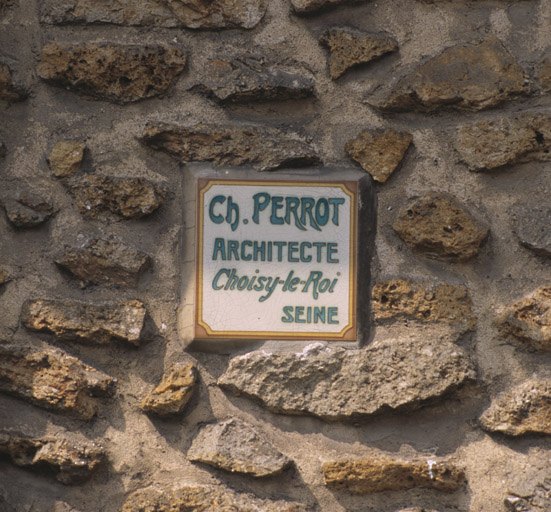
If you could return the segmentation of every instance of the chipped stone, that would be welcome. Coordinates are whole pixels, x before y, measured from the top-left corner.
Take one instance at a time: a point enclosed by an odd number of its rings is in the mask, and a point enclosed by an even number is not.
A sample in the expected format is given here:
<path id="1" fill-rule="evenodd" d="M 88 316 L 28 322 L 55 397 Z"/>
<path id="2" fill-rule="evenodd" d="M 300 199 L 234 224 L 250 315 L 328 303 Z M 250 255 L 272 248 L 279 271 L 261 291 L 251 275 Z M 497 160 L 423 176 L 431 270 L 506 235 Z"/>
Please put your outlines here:
<path id="1" fill-rule="evenodd" d="M 518 204 L 513 207 L 512 214 L 514 231 L 521 244 L 539 255 L 547 258 L 551 258 L 551 207 L 543 206 L 536 204 L 525 205 L 523 204 Z"/>
<path id="2" fill-rule="evenodd" d="M 522 114 L 493 120 L 485 120 L 469 125 L 462 126 L 458 129 L 455 139 L 455 147 L 459 154 L 461 160 L 473 171 L 489 170 L 512 164 L 534 161 L 546 161 L 551 159 L 551 115 Z"/>
<path id="3" fill-rule="evenodd" d="M 141 407 L 144 412 L 151 413 L 164 417 L 179 414 L 184 410 L 192 395 L 197 376 L 197 370 L 193 364 L 176 364 L 166 371 L 160 383 L 149 393 L 144 398 L 141 403 Z"/>
<path id="4" fill-rule="evenodd" d="M 511 512 L 545 512 L 551 509 L 551 478 L 544 478 L 539 482 L 524 482 L 520 490 L 513 486 L 508 489 L 508 494 L 504 501 L 506 509 Z M 526 487 L 530 487 L 529 491 Z"/>
<path id="5" fill-rule="evenodd" d="M 329 63 L 329 69 L 331 78 L 335 80 L 341 76 L 349 69 L 356 66 L 370 62 L 384 55 L 398 50 L 398 45 L 391 37 L 385 37 L 345 27 L 334 27 L 327 31 L 320 39 L 320 43 L 328 47 L 330 52 Z"/>
<path id="6" fill-rule="evenodd" d="M 0 344 L 0 391 L 7 393 L 28 401 L 40 407 L 60 412 L 67 412 L 86 420 L 92 419 L 99 410 L 99 404 L 95 397 L 110 396 L 115 381 L 107 375 L 58 349 L 51 348 L 36 350 L 25 347 Z"/>
<path id="7" fill-rule="evenodd" d="M 22 306 L 21 321 L 27 329 L 51 333 L 60 339 L 95 344 L 107 344 L 123 341 L 138 346 L 143 342 L 142 336 L 144 328 L 146 312 L 145 306 L 141 301 L 135 300 L 124 302 L 95 304 L 69 300 L 51 299 L 26 300 Z"/>
<path id="8" fill-rule="evenodd" d="M 398 169 L 406 153 L 412 142 L 413 138 L 409 133 L 396 132 L 392 130 L 364 130 L 355 138 L 347 142 L 345 146 L 345 151 L 366 171 L 372 176 L 374 180 L 379 182 L 384 183 L 396 169 Z"/>
<path id="9" fill-rule="evenodd" d="M 187 58 L 179 49 L 170 46 L 154 45 L 144 46 L 98 45 L 62 46 L 56 43 L 52 43 L 45 46 L 42 50 L 38 72 L 40 77 L 49 82 L 92 97 L 123 104 L 161 95 L 165 93 L 178 75 L 183 71 Z"/>
<path id="10" fill-rule="evenodd" d="M 8 220 L 16 227 L 21 228 L 31 228 L 39 225 L 43 223 L 51 217 L 54 211 L 53 205 L 50 200 L 32 192 L 26 191 L 20 193 L 13 199 L 5 199 L 4 206 Z"/>
<path id="11" fill-rule="evenodd" d="M 525 73 L 498 39 L 491 37 L 477 44 L 459 44 L 446 49 L 439 55 L 420 65 L 409 74 L 399 80 L 385 100 L 371 103 L 384 111 L 412 111 L 431 112 L 443 107 L 453 107 L 477 111 L 495 106 L 506 100 L 528 91 Z"/>
<path id="12" fill-rule="evenodd" d="M 401 319 L 418 321 L 424 323 L 437 323 L 441 322 L 455 326 L 462 332 L 473 330 L 478 320 L 472 311 L 472 302 L 468 289 L 463 286 L 456 286 L 445 283 L 431 284 L 424 284 L 405 279 L 393 279 L 376 283 L 372 291 L 372 299 L 371 303 L 375 321 L 379 323 L 394 322 Z"/>
<path id="13" fill-rule="evenodd" d="M 76 204 L 82 215 L 91 218 L 97 218 L 108 211 L 126 218 L 141 218 L 154 212 L 164 201 L 165 192 L 159 185 L 144 178 L 136 177 L 131 178 L 89 174 L 77 179 L 70 186 L 70 191 L 74 195 Z"/>
<path id="14" fill-rule="evenodd" d="M 83 158 L 86 146 L 84 142 L 76 140 L 61 140 L 55 144 L 48 158 L 48 162 L 53 174 L 57 177 L 63 178 L 71 176 L 79 171 Z"/>
<path id="15" fill-rule="evenodd" d="M 465 476 L 463 470 L 450 463 L 430 460 L 415 462 L 406 462 L 387 459 L 370 458 L 361 460 L 345 460 L 323 463 L 322 469 L 327 486 L 341 491 L 345 491 L 355 494 L 365 494 L 384 491 L 396 491 L 417 488 L 424 488 L 452 492 L 463 486 L 465 482 Z"/>
<path id="16" fill-rule="evenodd" d="M 203 485 L 180 485 L 171 487 L 152 486 L 135 492 L 130 495 L 124 504 L 121 512 L 141 512 L 145 511 L 164 512 L 183 511 L 228 512 L 232 511 L 247 512 L 308 512 L 312 510 L 298 503 L 287 501 L 275 501 L 260 499 L 251 494 L 237 493 L 228 488 Z"/>
<path id="17" fill-rule="evenodd" d="M 304 13 L 308 13 L 329 7 L 352 2 L 362 2 L 362 0 L 291 0 L 292 7 L 296 13 L 300 14 Z"/>
<path id="18" fill-rule="evenodd" d="M 28 94 L 25 88 L 14 79 L 12 72 L 8 66 L 0 63 L 0 100 L 4 100 L 10 102 L 15 102 L 23 100 L 27 97 Z"/>
<path id="19" fill-rule="evenodd" d="M 446 260 L 454 262 L 464 262 L 478 254 L 480 247 L 489 234 L 489 229 L 483 226 L 466 211 L 454 201 L 438 193 L 429 193 L 421 198 L 416 199 L 400 213 L 394 224 L 393 228 L 412 250 L 430 258 Z"/>
<path id="20" fill-rule="evenodd" d="M 214 425 L 208 425 L 202 428 L 194 440 L 187 454 L 190 461 L 201 462 L 231 472 L 241 473 L 257 477 L 271 476 L 280 473 L 293 462 L 267 442 L 255 428 L 239 419 L 233 418 Z"/>
<path id="21" fill-rule="evenodd" d="M 533 349 L 545 351 L 551 351 L 551 287 L 544 286 L 518 301 L 505 308 L 495 319 L 495 323 L 503 337 L 511 337 L 523 345 Z"/>
<path id="22" fill-rule="evenodd" d="M 95 238 L 88 238 L 77 246 L 64 245 L 61 253 L 55 258 L 55 262 L 68 270 L 86 283 L 105 284 L 111 284 L 125 286 L 136 286 L 141 274 L 150 263 L 151 259 L 148 255 L 129 246 L 114 238 L 107 239 Z"/>
<path id="23" fill-rule="evenodd" d="M 379 413 L 392 410 L 411 410 L 442 397 L 475 378 L 474 368 L 465 351 L 456 345 L 446 341 L 431 341 L 411 335 L 382 340 L 360 350 L 347 350 L 318 343 L 310 345 L 298 353 L 268 353 L 264 351 L 257 351 L 233 358 L 217 383 L 224 389 L 235 395 L 241 395 L 258 401 L 269 410 L 276 413 L 313 415 L 329 421 L 355 421 Z"/>
<path id="24" fill-rule="evenodd" d="M 223 126 L 207 124 L 196 124 L 191 126 L 175 125 L 160 123 L 148 123 L 143 134 L 143 141 L 155 149 L 162 150 L 178 158 L 184 163 L 195 161 L 210 162 L 217 166 L 232 166 L 251 165 L 260 170 L 273 170 L 278 168 L 319 164 L 321 160 L 313 147 L 297 134 L 292 134 L 276 129 L 259 126 Z"/>
<path id="25" fill-rule="evenodd" d="M 531 379 L 497 397 L 479 419 L 484 429 L 494 432 L 499 432 L 511 436 L 517 436 L 534 433 L 551 434 L 551 424 L 549 420 L 551 416 L 551 381 Z"/>
<path id="26" fill-rule="evenodd" d="M 39 438 L 26 436 L 8 431 L 0 431 L 0 453 L 7 454 L 15 465 L 39 471 L 46 469 L 55 475 L 56 480 L 64 484 L 70 485 L 83 482 L 89 478 L 91 474 L 102 462 L 104 458 L 103 448 L 94 443 L 84 441 L 73 435 L 66 434 L 62 437 L 49 437 Z"/>
<path id="27" fill-rule="evenodd" d="M 303 71 L 288 70 L 270 63 L 262 56 L 250 54 L 234 57 L 221 57 L 207 62 L 203 79 L 197 87 L 210 97 L 221 102 L 247 102 L 251 100 L 283 100 L 307 97 L 314 94 L 314 82 L 312 76 Z"/>

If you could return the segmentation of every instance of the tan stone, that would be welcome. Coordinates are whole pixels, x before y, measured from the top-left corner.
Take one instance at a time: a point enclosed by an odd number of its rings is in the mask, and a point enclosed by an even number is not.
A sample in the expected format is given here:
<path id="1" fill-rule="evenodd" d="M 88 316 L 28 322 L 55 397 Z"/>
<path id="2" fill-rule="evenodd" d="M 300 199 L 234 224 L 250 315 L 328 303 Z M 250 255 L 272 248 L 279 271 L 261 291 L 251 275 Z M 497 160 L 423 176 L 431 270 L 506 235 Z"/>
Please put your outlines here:
<path id="1" fill-rule="evenodd" d="M 217 166 L 234 166 L 251 165 L 260 170 L 272 170 L 282 167 L 294 167 L 321 163 L 316 150 L 297 134 L 290 134 L 280 130 L 261 126 L 223 126 L 211 124 L 197 124 L 189 126 L 160 123 L 148 123 L 143 134 L 143 141 L 155 149 L 159 149 L 179 158 L 181 162 L 204 161 L 211 162 Z"/>
<path id="2" fill-rule="evenodd" d="M 472 310 L 472 302 L 468 289 L 463 286 L 454 286 L 446 283 L 430 284 L 422 284 L 406 279 L 393 279 L 376 283 L 373 288 L 371 305 L 376 323 L 394 322 L 400 319 L 420 321 L 424 323 L 429 322 L 441 322 L 456 326 L 462 331 L 469 331 L 475 328 L 477 319 Z"/>
<path id="3" fill-rule="evenodd" d="M 524 298 L 516 302 L 505 308 L 495 319 L 495 323 L 499 330 L 501 335 L 505 337 L 512 337 L 525 346 L 538 350 L 547 351 L 551 351 L 551 287 L 545 286 L 538 289 Z"/>
<path id="4" fill-rule="evenodd" d="M 149 393 L 144 397 L 141 403 L 141 407 L 144 412 L 152 413 L 161 416 L 168 416 L 178 414 L 182 412 L 192 396 L 197 374 L 197 370 L 193 364 L 177 364 L 166 371 L 160 383 Z"/>
<path id="5" fill-rule="evenodd" d="M 18 228 L 31 228 L 39 225 L 45 222 L 53 215 L 54 211 L 52 202 L 48 199 L 38 194 L 28 191 L 24 191 L 17 194 L 12 198 L 8 198 L 3 202 L 7 217 L 11 224 Z"/>
<path id="6" fill-rule="evenodd" d="M 551 434 L 551 381 L 531 379 L 500 395 L 492 401 L 491 406 L 481 415 L 480 422 L 484 429 L 494 432 L 499 432 L 511 436 L 517 436 L 534 433 Z"/>
<path id="7" fill-rule="evenodd" d="M 86 146 L 84 142 L 73 140 L 61 140 L 55 144 L 48 158 L 48 162 L 53 174 L 57 177 L 68 177 L 73 175 L 79 171 Z"/>
<path id="8" fill-rule="evenodd" d="M 73 181 L 69 186 L 71 192 L 75 198 L 75 202 L 82 215 L 89 218 L 98 218 L 108 212 L 119 215 L 125 218 L 140 218 L 151 214 L 164 202 L 165 192 L 161 186 L 144 178 L 136 177 L 120 177 L 89 174 Z"/>
<path id="9" fill-rule="evenodd" d="M 336 79 L 343 75 L 350 68 L 358 65 L 367 63 L 384 55 L 398 50 L 398 45 L 392 38 L 375 35 L 345 27 L 334 27 L 328 31 L 320 38 L 320 42 L 329 48 L 330 53 L 329 62 L 329 69 L 331 78 Z"/>
<path id="10" fill-rule="evenodd" d="M 186 57 L 179 49 L 170 46 L 154 45 L 146 46 L 98 45 L 88 44 L 77 46 L 63 46 L 54 42 L 43 47 L 38 70 L 39 76 L 49 82 L 92 97 L 123 104 L 161 95 L 165 93 L 185 67 Z"/>
<path id="11" fill-rule="evenodd" d="M 200 430 L 187 453 L 188 459 L 195 462 L 201 462 L 231 472 L 241 473 L 257 477 L 264 477 L 279 474 L 293 462 L 289 458 L 279 452 L 276 448 L 263 438 L 259 431 L 243 421 L 236 418 L 234 418 L 212 425 L 207 425 Z"/>
<path id="12" fill-rule="evenodd" d="M 121 512 L 182 512 L 186 511 L 193 512 L 308 512 L 310 509 L 296 502 L 264 500 L 250 494 L 236 493 L 228 488 L 202 485 L 180 484 L 178 486 L 168 487 L 154 486 L 139 490 L 131 494 L 124 503 Z"/>
<path id="13" fill-rule="evenodd" d="M 320 9 L 346 3 L 350 3 L 351 0 L 291 0 L 292 6 L 295 12 L 299 14 L 312 12 Z M 361 2 L 364 0 L 355 0 Z"/>
<path id="14" fill-rule="evenodd" d="M 461 161 L 465 162 L 469 168 L 474 171 L 489 170 L 512 164 L 534 161 L 546 161 L 551 159 L 551 115 L 525 114 L 501 118 L 493 121 L 485 120 L 469 125 L 460 126 L 455 138 L 455 147 L 459 154 Z"/>
<path id="15" fill-rule="evenodd" d="M 0 268 L 0 285 L 2 285 L 10 281 L 11 279 L 9 272 L 7 270 Z"/>
<path id="16" fill-rule="evenodd" d="M 111 394 L 114 379 L 60 350 L 51 348 L 40 350 L 34 350 L 27 347 L 4 345 L 0 344 L 0 391 L 10 394 L 28 401 L 40 407 L 61 412 L 67 412 L 89 421 L 98 412 L 99 404 L 95 397 L 107 396 Z"/>
<path id="17" fill-rule="evenodd" d="M 150 263 L 151 259 L 148 255 L 131 247 L 112 237 L 107 239 L 89 237 L 85 239 L 81 236 L 84 240 L 78 240 L 78 246 L 64 245 L 62 252 L 55 258 L 55 262 L 68 270 L 86 283 L 107 284 L 125 286 L 136 286 L 141 274 Z"/>
<path id="18" fill-rule="evenodd" d="M 421 198 L 413 200 L 399 215 L 394 223 L 393 228 L 412 250 L 430 258 L 461 262 L 466 261 L 478 254 L 480 247 L 489 234 L 489 230 L 478 222 L 473 217 L 454 201 L 438 193 L 429 193 Z"/>
<path id="19" fill-rule="evenodd" d="M 322 468 L 326 485 L 332 488 L 356 494 L 366 494 L 375 492 L 404 490 L 416 488 L 424 488 L 452 492 L 465 485 L 465 477 L 464 472 L 453 464 L 429 460 L 418 462 L 406 462 L 377 458 L 360 460 L 346 460 L 323 463 Z"/>
<path id="20" fill-rule="evenodd" d="M 460 44 L 446 49 L 439 55 L 422 64 L 398 81 L 387 98 L 380 102 L 375 101 L 371 104 L 385 111 L 433 111 L 443 107 L 454 107 L 471 110 L 479 110 L 489 108 L 499 104 L 506 100 L 528 91 L 525 73 L 497 38 L 491 37 L 478 44 Z"/>
<path id="21" fill-rule="evenodd" d="M 0 100 L 4 100 L 10 102 L 21 101 L 27 97 L 27 92 L 23 86 L 15 81 L 9 67 L 4 64 L 0 64 Z"/>
<path id="22" fill-rule="evenodd" d="M 95 443 L 87 442 L 73 435 L 66 434 L 62 437 L 50 437 L 38 438 L 26 436 L 8 431 L 0 431 L 0 453 L 8 455 L 14 464 L 37 471 L 42 471 L 46 468 L 55 474 L 55 478 L 60 482 L 68 485 L 80 483 L 88 479 L 93 471 L 101 464 L 104 458 L 103 449 Z"/>
<path id="23" fill-rule="evenodd" d="M 396 169 L 398 169 L 406 153 L 412 142 L 413 138 L 411 134 L 396 132 L 392 130 L 364 130 L 355 138 L 347 142 L 345 146 L 345 151 L 366 171 L 372 176 L 374 180 L 379 182 L 384 183 Z"/>
<path id="24" fill-rule="evenodd" d="M 21 314 L 21 322 L 28 329 L 52 333 L 60 339 L 77 341 L 85 343 L 98 344 L 107 344 L 122 341 L 138 346 L 143 342 L 142 336 L 144 327 L 146 312 L 145 306 L 141 301 L 135 300 L 124 302 L 111 302 L 95 304 L 69 300 L 47 299 L 26 300 L 23 304 Z"/>

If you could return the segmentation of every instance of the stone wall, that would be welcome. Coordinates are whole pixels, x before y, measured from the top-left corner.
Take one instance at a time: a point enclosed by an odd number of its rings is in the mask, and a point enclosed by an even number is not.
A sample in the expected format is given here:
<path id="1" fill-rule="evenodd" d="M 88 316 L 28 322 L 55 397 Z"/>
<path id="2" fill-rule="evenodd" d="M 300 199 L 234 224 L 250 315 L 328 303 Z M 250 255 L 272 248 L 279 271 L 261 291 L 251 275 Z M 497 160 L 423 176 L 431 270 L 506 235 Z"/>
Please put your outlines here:
<path id="1" fill-rule="evenodd" d="M 551 0 L 494 1 L 396 0 L 351 3 L 333 0 L 0 0 L 0 248 L 0 512 L 224 511 L 550 511 L 551 390 L 550 180 L 547 161 L 551 159 Z M 180 284 L 180 234 L 187 221 L 182 208 L 183 176 L 190 161 L 267 172 L 302 166 L 315 174 L 322 165 L 362 169 L 375 179 L 378 209 L 376 246 L 372 263 L 372 340 L 352 351 L 326 343 L 226 354 L 189 352 L 178 338 L 177 324 Z"/>

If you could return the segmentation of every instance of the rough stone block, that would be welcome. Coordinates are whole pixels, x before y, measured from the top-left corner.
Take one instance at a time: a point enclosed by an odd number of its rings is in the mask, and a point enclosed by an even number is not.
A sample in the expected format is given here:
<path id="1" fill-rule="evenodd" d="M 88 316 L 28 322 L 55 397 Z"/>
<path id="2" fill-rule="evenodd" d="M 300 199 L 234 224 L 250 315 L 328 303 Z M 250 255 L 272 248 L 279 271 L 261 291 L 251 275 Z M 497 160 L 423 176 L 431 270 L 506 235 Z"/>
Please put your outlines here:
<path id="1" fill-rule="evenodd" d="M 136 286 L 141 274 L 150 263 L 151 259 L 148 255 L 129 246 L 114 238 L 107 239 L 95 238 L 86 238 L 83 243 L 81 239 L 78 246 L 64 245 L 61 253 L 55 258 L 55 262 L 66 269 L 86 283 L 105 284 L 111 284 L 123 286 Z"/>
<path id="2" fill-rule="evenodd" d="M 164 202 L 165 192 L 161 186 L 144 178 L 134 177 L 128 178 L 100 175 L 87 175 L 72 182 L 69 187 L 75 199 L 76 204 L 83 216 L 90 218 L 97 218 L 108 211 L 126 218 L 140 218 L 152 213 Z"/>
<path id="3" fill-rule="evenodd" d="M 355 138 L 347 142 L 345 146 L 345 151 L 366 171 L 372 176 L 374 180 L 379 182 L 384 183 L 396 169 L 398 169 L 406 153 L 412 142 L 413 138 L 411 134 L 398 132 L 391 130 L 364 130 Z"/>
<path id="4" fill-rule="evenodd" d="M 0 63 L 0 100 L 11 102 L 14 102 L 24 100 L 28 94 L 25 87 L 14 79 L 12 72 L 8 66 Z"/>
<path id="5" fill-rule="evenodd" d="M 320 38 L 320 42 L 329 49 L 330 54 L 329 61 L 329 69 L 331 78 L 335 80 L 341 76 L 349 69 L 356 66 L 370 62 L 384 55 L 398 50 L 398 44 L 391 38 L 365 32 L 346 27 L 334 27 L 329 30 Z"/>
<path id="6" fill-rule="evenodd" d="M 479 419 L 483 428 L 489 431 L 502 433 L 511 436 L 518 436 L 532 433 L 551 434 L 551 424 L 549 420 L 551 416 L 551 381 L 531 379 L 497 397 Z"/>
<path id="7" fill-rule="evenodd" d="M 361 3 L 363 0 L 291 0 L 292 7 L 297 14 L 309 13 L 325 8 L 338 5 L 352 2 Z"/>
<path id="8" fill-rule="evenodd" d="M 63 46 L 54 42 L 45 46 L 42 50 L 38 72 L 39 76 L 49 82 L 92 97 L 117 103 L 124 104 L 164 94 L 175 79 L 184 69 L 186 61 L 186 55 L 175 47 L 158 45 L 143 46 L 101 45 L 88 44 L 77 46 Z"/>
<path id="9" fill-rule="evenodd" d="M 6 345 L 0 345 L 0 390 L 28 401 L 40 407 L 61 412 L 68 412 L 87 420 L 92 419 L 99 409 L 99 405 L 95 397 L 107 396 L 111 394 L 114 383 L 114 379 L 60 350 L 51 348 L 40 350 L 35 350 L 25 347 Z"/>
<path id="10" fill-rule="evenodd" d="M 496 38 L 491 37 L 477 44 L 460 44 L 446 49 L 439 55 L 422 64 L 398 81 L 386 99 L 370 103 L 384 111 L 413 111 L 430 112 L 445 107 L 454 107 L 476 111 L 492 107 L 506 100 L 528 91 L 525 72 Z"/>
<path id="11" fill-rule="evenodd" d="M 27 191 L 18 193 L 14 198 L 5 199 L 4 206 L 7 217 L 11 224 L 19 228 L 31 228 L 42 224 L 52 216 L 54 212 L 53 204 L 50 200 L 38 194 Z"/>
<path id="12" fill-rule="evenodd" d="M 514 231 L 520 242 L 524 246 L 530 249 L 535 253 L 546 258 L 551 258 L 551 207 L 534 204 L 527 205 L 523 204 L 516 204 L 512 211 L 512 215 Z"/>
<path id="13" fill-rule="evenodd" d="M 448 342 L 434 342 L 416 339 L 412 335 L 404 338 L 386 339 L 359 350 L 347 350 L 315 343 L 306 347 L 299 353 L 271 353 L 264 351 L 257 351 L 233 358 L 225 372 L 218 380 L 219 386 L 235 395 L 241 395 L 258 401 L 269 410 L 276 413 L 313 415 L 329 421 L 355 421 L 379 413 L 391 410 L 417 409 L 429 401 L 434 401 L 455 390 L 475 378 L 474 368 L 465 351 L 456 345 Z"/>
<path id="14" fill-rule="evenodd" d="M 57 177 L 62 178 L 72 176 L 79 171 L 83 158 L 86 146 L 84 142 L 73 140 L 61 140 L 55 144 L 48 158 L 48 162 L 53 174 Z"/>
<path id="15" fill-rule="evenodd" d="M 160 383 L 149 393 L 145 396 L 141 403 L 141 407 L 144 412 L 151 413 L 164 417 L 179 414 L 182 412 L 192 396 L 197 376 L 197 370 L 193 364 L 176 364 L 168 370 L 163 376 Z"/>
<path id="16" fill-rule="evenodd" d="M 194 440 L 187 454 L 191 461 L 204 463 L 231 472 L 241 473 L 256 477 L 272 476 L 280 473 L 293 462 L 267 442 L 255 428 L 239 419 L 233 418 L 220 423 L 204 426 Z"/>
<path id="17" fill-rule="evenodd" d="M 533 482 L 531 485 L 525 482 L 520 489 L 513 485 L 508 490 L 508 494 L 504 501 L 506 510 L 513 512 L 545 512 L 551 509 L 551 479 L 545 478 L 539 482 Z M 531 487 L 528 491 L 527 487 Z"/>
<path id="18" fill-rule="evenodd" d="M 453 464 L 431 460 L 416 462 L 408 462 L 374 458 L 363 460 L 344 460 L 324 463 L 322 467 L 326 485 L 332 488 L 356 494 L 366 494 L 375 492 L 404 490 L 416 488 L 424 488 L 452 492 L 463 486 L 465 482 L 464 472 Z"/>
<path id="19" fill-rule="evenodd" d="M 0 431 L 0 453 L 9 456 L 15 465 L 38 471 L 46 470 L 53 473 L 58 481 L 68 485 L 80 483 L 88 479 L 93 471 L 101 464 L 104 458 L 104 450 L 95 443 L 84 441 L 73 435 L 66 434 L 62 437 L 49 437 L 39 438 L 26 436 L 8 431 Z"/>
<path id="20" fill-rule="evenodd" d="M 193 161 L 210 162 L 217 166 L 232 166 L 251 165 L 260 170 L 272 170 L 282 167 L 312 165 L 320 163 L 320 159 L 315 149 L 297 134 L 290 134 L 277 129 L 255 126 L 222 126 L 206 124 L 199 124 L 188 126 L 159 123 L 148 123 L 143 134 L 143 141 L 155 149 L 159 149 L 179 158 L 184 163 Z"/>
<path id="21" fill-rule="evenodd" d="M 520 300 L 505 308 L 495 319 L 495 323 L 499 330 L 501 335 L 505 337 L 511 337 L 525 346 L 536 350 L 551 351 L 551 287 L 544 286 Z"/>
<path id="22" fill-rule="evenodd" d="M 26 328 L 33 330 L 52 333 L 60 339 L 95 344 L 107 344 L 122 341 L 138 346 L 143 342 L 142 337 L 144 327 L 146 312 L 144 304 L 137 300 L 125 302 L 95 304 L 68 300 L 48 299 L 26 300 L 22 306 L 21 321 Z"/>
<path id="23" fill-rule="evenodd" d="M 482 244 L 489 234 L 489 230 L 474 218 L 453 200 L 437 193 L 429 193 L 421 198 L 413 200 L 399 215 L 394 223 L 393 228 L 412 250 L 430 258 L 446 260 L 454 262 L 464 262 L 477 255 Z"/>

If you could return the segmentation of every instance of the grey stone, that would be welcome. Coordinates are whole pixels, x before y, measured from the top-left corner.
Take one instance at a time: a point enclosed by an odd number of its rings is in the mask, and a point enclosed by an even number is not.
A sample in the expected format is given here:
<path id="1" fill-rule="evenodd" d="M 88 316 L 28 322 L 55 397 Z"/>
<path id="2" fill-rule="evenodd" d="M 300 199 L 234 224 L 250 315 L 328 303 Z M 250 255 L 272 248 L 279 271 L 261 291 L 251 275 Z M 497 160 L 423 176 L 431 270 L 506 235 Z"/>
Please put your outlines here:
<path id="1" fill-rule="evenodd" d="M 512 216 L 514 231 L 520 242 L 524 246 L 530 249 L 537 254 L 551 259 L 551 207 L 537 204 L 517 204 L 512 210 Z"/>
<path id="2" fill-rule="evenodd" d="M 545 478 L 540 482 L 525 482 L 522 486 L 522 490 L 517 489 L 516 486 L 511 486 L 504 501 L 507 510 L 511 512 L 548 512 L 551 508 L 551 478 Z M 529 486 L 530 490 L 526 490 Z"/>
<path id="3" fill-rule="evenodd" d="M 463 349 L 449 342 L 420 340 L 410 337 L 382 340 L 364 349 L 348 350 L 316 343 L 308 346 L 300 353 L 268 353 L 264 351 L 252 352 L 232 359 L 225 373 L 219 378 L 218 383 L 222 388 L 236 395 L 241 395 L 258 401 L 270 411 L 283 414 L 300 414 L 311 415 L 332 421 L 353 421 L 387 411 L 419 408 L 427 402 L 436 400 L 475 378 L 474 366 Z"/>
<path id="4" fill-rule="evenodd" d="M 365 0 L 291 0 L 292 6 L 295 12 L 299 14 L 304 13 L 308 13 L 316 11 L 323 8 L 334 6 L 341 4 L 350 3 L 360 3 Z"/>
<path id="5" fill-rule="evenodd" d="M 31 228 L 40 225 L 51 217 L 54 211 L 53 205 L 50 200 L 32 192 L 26 191 L 19 193 L 15 198 L 5 199 L 4 205 L 7 217 L 11 224 L 19 228 Z"/>
<path id="6" fill-rule="evenodd" d="M 200 462 L 232 472 L 247 474 L 256 477 L 263 477 L 278 474 L 290 465 L 292 461 L 277 450 L 268 442 L 262 438 L 262 436 L 255 428 L 239 419 L 234 418 L 216 424 L 203 427 L 195 438 L 187 454 L 191 461 Z"/>

